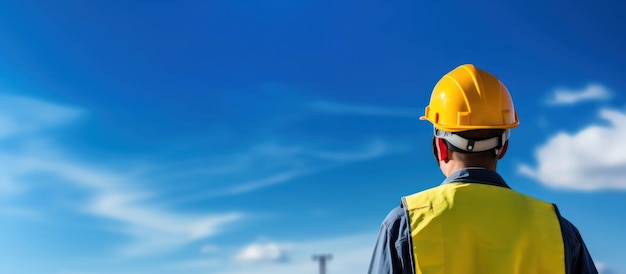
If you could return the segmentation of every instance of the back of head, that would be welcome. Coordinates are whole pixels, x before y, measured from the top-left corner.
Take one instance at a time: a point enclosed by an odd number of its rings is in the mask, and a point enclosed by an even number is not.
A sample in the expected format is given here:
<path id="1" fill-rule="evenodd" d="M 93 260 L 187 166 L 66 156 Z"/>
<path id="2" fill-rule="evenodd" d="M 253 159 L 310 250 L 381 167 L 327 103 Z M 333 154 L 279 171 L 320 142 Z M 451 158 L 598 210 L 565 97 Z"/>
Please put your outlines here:
<path id="1" fill-rule="evenodd" d="M 503 83 L 493 75 L 470 64 L 459 66 L 442 77 L 435 86 L 432 92 L 429 105 L 425 109 L 425 115 L 419 119 L 427 120 L 434 125 L 434 145 L 445 146 L 445 150 L 450 150 L 454 152 L 459 160 L 473 162 L 488 157 L 492 159 L 503 157 L 509 135 L 509 129 L 517 127 L 519 122 L 509 91 Z"/>

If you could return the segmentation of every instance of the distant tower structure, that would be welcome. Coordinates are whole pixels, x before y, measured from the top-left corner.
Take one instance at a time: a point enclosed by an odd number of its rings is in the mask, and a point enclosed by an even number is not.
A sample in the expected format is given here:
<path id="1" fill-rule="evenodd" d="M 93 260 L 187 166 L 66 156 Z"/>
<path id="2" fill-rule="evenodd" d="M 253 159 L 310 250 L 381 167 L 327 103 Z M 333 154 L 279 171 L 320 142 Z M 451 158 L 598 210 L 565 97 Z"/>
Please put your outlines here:
<path id="1" fill-rule="evenodd" d="M 326 262 L 332 259 L 332 255 L 330 254 L 316 254 L 318 255 L 313 255 L 312 259 L 315 261 L 319 261 L 319 268 L 320 274 L 326 274 Z"/>

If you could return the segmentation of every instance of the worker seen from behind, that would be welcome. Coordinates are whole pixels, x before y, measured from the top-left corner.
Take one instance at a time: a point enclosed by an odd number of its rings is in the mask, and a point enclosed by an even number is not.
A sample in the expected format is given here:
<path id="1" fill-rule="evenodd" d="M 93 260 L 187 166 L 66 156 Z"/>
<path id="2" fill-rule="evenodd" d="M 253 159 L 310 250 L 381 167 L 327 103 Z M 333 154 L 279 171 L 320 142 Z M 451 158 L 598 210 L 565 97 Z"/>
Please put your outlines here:
<path id="1" fill-rule="evenodd" d="M 540 273 L 597 273 L 596 267 L 577 229 L 558 212 L 557 206 L 523 194 L 511 189 L 496 171 L 497 162 L 504 156 L 508 146 L 509 130 L 518 126 L 519 122 L 509 91 L 495 76 L 468 63 L 458 67 L 441 78 L 434 88 L 428 105 L 421 119 L 431 122 L 434 127 L 432 146 L 434 156 L 443 174 L 447 177 L 441 185 L 401 198 L 401 205 L 391 211 L 382 224 L 369 269 L 370 274 L 398 274 L 515 273 L 519 274 Z"/>

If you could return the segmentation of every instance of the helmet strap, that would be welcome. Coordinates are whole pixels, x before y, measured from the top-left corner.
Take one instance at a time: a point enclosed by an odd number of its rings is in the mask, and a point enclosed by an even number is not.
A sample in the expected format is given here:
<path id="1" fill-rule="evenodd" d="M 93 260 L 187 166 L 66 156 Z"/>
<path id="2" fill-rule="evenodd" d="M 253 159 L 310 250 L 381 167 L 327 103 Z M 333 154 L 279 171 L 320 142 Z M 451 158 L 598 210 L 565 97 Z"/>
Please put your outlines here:
<path id="1" fill-rule="evenodd" d="M 465 153 L 474 153 L 492 150 L 494 150 L 494 157 L 499 157 L 500 152 L 507 142 L 510 135 L 509 130 L 505 130 L 502 135 L 484 139 L 480 139 L 474 140 L 465 138 L 455 133 L 443 131 L 435 128 L 434 135 L 437 139 L 443 139 L 449 150 Z"/>

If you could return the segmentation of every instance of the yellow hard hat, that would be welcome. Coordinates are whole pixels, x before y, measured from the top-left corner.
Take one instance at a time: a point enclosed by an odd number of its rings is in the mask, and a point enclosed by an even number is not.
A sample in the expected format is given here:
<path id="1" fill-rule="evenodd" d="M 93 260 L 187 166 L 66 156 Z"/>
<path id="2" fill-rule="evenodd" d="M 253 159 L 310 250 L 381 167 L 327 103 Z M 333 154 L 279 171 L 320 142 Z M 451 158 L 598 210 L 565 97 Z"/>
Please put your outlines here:
<path id="1" fill-rule="evenodd" d="M 441 78 L 434 88 L 431 96 L 429 105 L 425 108 L 425 115 L 419 119 L 430 121 L 436 129 L 448 132 L 456 132 L 479 129 L 508 129 L 518 127 L 519 121 L 509 91 L 495 76 L 470 64 L 466 64 L 458 67 L 448 73 Z"/>

